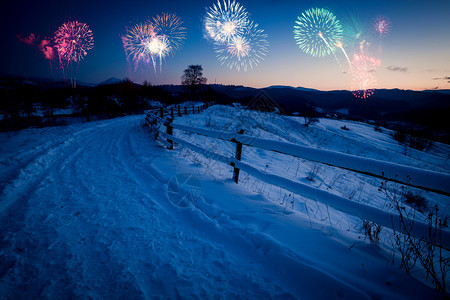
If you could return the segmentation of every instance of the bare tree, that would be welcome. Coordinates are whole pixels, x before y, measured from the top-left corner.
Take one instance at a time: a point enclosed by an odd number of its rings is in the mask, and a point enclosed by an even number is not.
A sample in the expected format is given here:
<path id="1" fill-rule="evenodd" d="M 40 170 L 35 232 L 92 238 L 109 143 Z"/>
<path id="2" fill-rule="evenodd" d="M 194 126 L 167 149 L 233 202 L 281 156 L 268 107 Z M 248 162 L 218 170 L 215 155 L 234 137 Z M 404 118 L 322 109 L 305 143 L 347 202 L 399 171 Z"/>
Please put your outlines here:
<path id="1" fill-rule="evenodd" d="M 315 123 L 319 121 L 317 118 L 317 112 L 314 103 L 310 102 L 312 103 L 306 103 L 301 113 L 302 113 L 304 119 L 304 123 L 305 127 L 308 127 L 310 124 Z"/>
<path id="2" fill-rule="evenodd" d="M 201 65 L 191 65 L 186 69 L 185 69 L 181 78 L 181 83 L 185 86 L 189 96 L 192 100 L 192 98 L 201 85 L 206 84 L 207 80 L 207 78 L 203 77 L 203 69 Z"/>

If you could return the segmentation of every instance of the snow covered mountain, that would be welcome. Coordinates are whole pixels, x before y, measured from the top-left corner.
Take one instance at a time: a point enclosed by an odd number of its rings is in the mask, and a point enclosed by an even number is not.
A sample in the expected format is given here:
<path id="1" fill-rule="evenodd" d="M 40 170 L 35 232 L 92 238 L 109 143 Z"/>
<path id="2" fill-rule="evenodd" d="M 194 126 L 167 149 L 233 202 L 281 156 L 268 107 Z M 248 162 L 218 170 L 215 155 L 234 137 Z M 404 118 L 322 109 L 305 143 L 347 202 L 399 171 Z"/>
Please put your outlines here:
<path id="1" fill-rule="evenodd" d="M 243 174 L 238 185 L 231 180 L 232 168 L 178 145 L 175 150 L 168 150 L 155 141 L 144 124 L 144 114 L 69 126 L 23 130 L 13 135 L 0 133 L 0 233 L 0 297 L 5 299 L 26 298 L 175 298 L 311 299 L 431 299 L 439 297 L 421 271 L 409 275 L 398 269 L 398 254 L 389 249 L 389 230 L 382 231 L 380 244 L 372 243 L 364 234 L 360 220 L 303 197 Z M 176 118 L 174 123 L 233 132 L 242 129 L 249 135 L 410 165 L 448 174 L 450 146 L 437 143 L 427 153 L 405 148 L 394 141 L 389 130 L 375 131 L 370 124 L 324 119 L 305 128 L 302 119 L 247 111 L 216 105 L 199 114 Z M 379 189 L 379 180 L 347 171 L 260 149 L 243 147 L 243 160 L 263 171 L 316 187 L 361 203 L 382 209 L 386 207 L 386 197 Z M 235 144 L 174 130 L 175 135 L 219 154 L 234 155 Z M 448 215 L 450 208 L 447 196 L 421 191 L 429 206 L 438 204 L 443 214 Z"/>

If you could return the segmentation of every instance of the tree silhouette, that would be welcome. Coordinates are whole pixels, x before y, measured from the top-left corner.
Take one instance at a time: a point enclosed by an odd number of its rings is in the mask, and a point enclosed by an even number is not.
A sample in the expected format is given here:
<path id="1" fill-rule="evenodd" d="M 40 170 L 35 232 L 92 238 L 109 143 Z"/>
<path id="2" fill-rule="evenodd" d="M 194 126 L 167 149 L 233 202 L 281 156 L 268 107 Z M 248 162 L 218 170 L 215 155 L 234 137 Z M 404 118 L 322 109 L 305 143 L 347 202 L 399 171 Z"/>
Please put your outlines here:
<path id="1" fill-rule="evenodd" d="M 319 121 L 317 117 L 318 114 L 317 113 L 315 104 L 312 102 L 307 102 L 301 112 L 302 115 L 304 119 L 304 123 L 305 127 L 308 127 L 310 124 L 315 123 Z"/>
<path id="2" fill-rule="evenodd" d="M 196 92 L 200 89 L 201 85 L 206 84 L 207 80 L 207 78 L 203 77 L 203 69 L 201 65 L 189 65 L 188 68 L 183 71 L 183 74 L 181 78 L 181 82 L 185 87 L 189 97 L 191 99 L 194 97 Z"/>

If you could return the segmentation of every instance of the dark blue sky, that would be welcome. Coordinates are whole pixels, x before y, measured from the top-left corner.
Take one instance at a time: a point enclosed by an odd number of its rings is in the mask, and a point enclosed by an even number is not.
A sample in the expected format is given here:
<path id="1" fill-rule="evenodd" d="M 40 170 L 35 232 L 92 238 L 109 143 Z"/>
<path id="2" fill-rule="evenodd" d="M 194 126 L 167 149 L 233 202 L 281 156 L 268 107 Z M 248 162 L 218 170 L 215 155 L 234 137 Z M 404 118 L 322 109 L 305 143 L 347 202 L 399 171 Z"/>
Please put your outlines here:
<path id="1" fill-rule="evenodd" d="M 15 35 L 26 36 L 33 33 L 41 37 L 51 36 L 64 21 L 79 20 L 88 24 L 94 33 L 94 47 L 80 63 L 73 65 L 73 70 L 66 72 L 84 81 L 96 83 L 111 77 L 123 78 L 128 76 L 137 82 L 149 81 L 154 84 L 179 83 L 182 72 L 189 64 L 201 64 L 210 83 L 237 84 L 259 87 L 277 84 L 310 87 L 324 90 L 337 89 L 349 89 L 351 80 L 345 68 L 343 56 L 336 59 L 331 56 L 323 58 L 312 57 L 299 50 L 293 38 L 294 21 L 301 12 L 312 7 L 322 7 L 330 10 L 340 19 L 351 18 L 370 25 L 373 19 L 380 15 L 388 17 L 392 23 L 391 33 L 379 40 L 374 33 L 370 38 L 373 55 L 382 62 L 377 70 L 378 88 L 426 89 L 431 88 L 449 88 L 450 64 L 450 1 L 437 0 L 425 1 L 287 1 L 261 0 L 239 1 L 250 13 L 252 18 L 268 34 L 269 50 L 265 59 L 257 67 L 246 72 L 226 69 L 217 59 L 211 43 L 203 37 L 202 21 L 207 7 L 216 2 L 211 0 L 189 1 L 86 1 L 77 1 L 15 1 L 2 6 L 1 19 L 3 41 L 0 51 L 1 74 L 61 78 L 63 74 L 56 60 L 52 62 L 53 71 L 38 49 L 19 41 Z M 176 13 L 182 19 L 187 30 L 187 39 L 182 50 L 163 62 L 162 72 L 155 74 L 152 68 L 142 66 L 136 71 L 127 62 L 120 38 L 127 27 L 163 12 Z"/>

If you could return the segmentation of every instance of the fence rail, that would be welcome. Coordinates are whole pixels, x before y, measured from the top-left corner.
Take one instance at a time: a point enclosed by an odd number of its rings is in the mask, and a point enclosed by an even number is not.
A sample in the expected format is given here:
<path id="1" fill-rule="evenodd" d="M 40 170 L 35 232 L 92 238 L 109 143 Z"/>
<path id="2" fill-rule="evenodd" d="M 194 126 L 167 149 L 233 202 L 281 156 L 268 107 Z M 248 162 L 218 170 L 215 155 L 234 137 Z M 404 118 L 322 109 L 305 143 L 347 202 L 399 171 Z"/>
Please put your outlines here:
<path id="1" fill-rule="evenodd" d="M 173 124 L 173 128 L 196 134 L 202 135 L 227 141 L 236 141 L 245 145 L 285 154 L 332 166 L 345 169 L 370 176 L 397 182 L 410 186 L 419 188 L 450 196 L 450 175 L 443 173 L 431 171 L 393 163 L 327 150 L 297 145 L 295 144 L 259 138 L 238 134 L 192 127 L 183 125 Z"/>
<path id="2" fill-rule="evenodd" d="M 162 137 L 161 141 L 171 148 L 174 142 L 180 144 L 217 161 L 234 166 L 234 181 L 238 183 L 239 169 L 261 180 L 317 201 L 334 208 L 339 211 L 355 216 L 364 220 L 368 220 L 388 228 L 405 233 L 409 233 L 401 226 L 399 216 L 365 204 L 361 204 L 317 188 L 299 182 L 295 182 L 285 178 L 263 172 L 241 161 L 242 145 L 250 146 L 281 153 L 328 165 L 387 180 L 393 181 L 450 196 L 450 175 L 372 159 L 360 157 L 328 150 L 319 149 L 271 140 L 256 138 L 239 133 L 232 133 L 193 127 L 165 122 L 167 129 L 165 133 L 155 128 L 157 137 Z M 195 145 L 177 137 L 173 136 L 173 129 L 180 130 L 226 141 L 236 143 L 236 157 L 227 157 L 207 150 L 203 147 Z M 428 224 L 415 220 L 409 220 L 404 218 L 407 224 L 412 224 L 415 232 L 418 236 L 424 237 L 430 234 Z M 450 230 L 441 229 L 443 248 L 448 250 L 450 246 Z M 156 122 L 162 118 L 158 118 L 152 122 Z"/>

